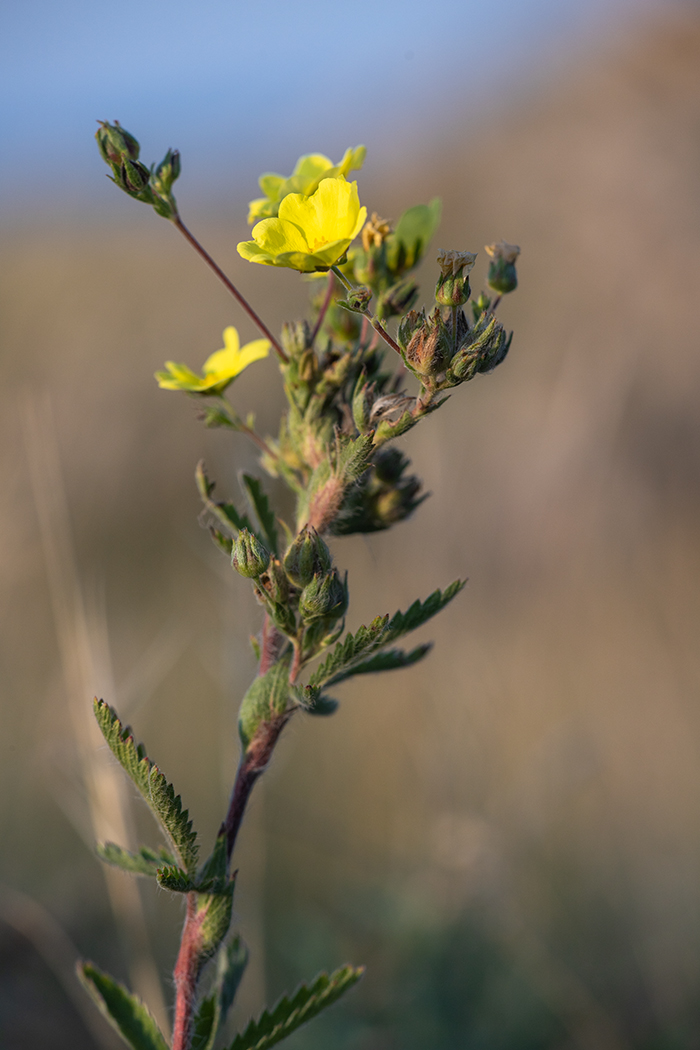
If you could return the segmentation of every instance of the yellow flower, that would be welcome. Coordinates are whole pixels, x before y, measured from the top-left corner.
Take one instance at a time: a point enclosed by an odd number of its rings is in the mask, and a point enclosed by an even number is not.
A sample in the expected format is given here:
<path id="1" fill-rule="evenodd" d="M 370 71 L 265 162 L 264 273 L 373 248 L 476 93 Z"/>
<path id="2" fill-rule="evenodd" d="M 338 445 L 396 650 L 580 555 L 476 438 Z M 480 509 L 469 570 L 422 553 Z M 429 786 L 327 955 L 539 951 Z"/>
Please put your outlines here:
<path id="1" fill-rule="evenodd" d="M 327 178 L 321 180 L 316 191 L 310 195 L 295 193 L 287 195 L 280 204 L 278 217 L 264 219 L 255 225 L 252 231 L 253 241 L 239 243 L 237 248 L 240 255 L 251 262 L 292 268 L 307 273 L 317 270 L 327 270 L 343 256 L 352 241 L 360 231 L 366 219 L 367 211 L 365 207 L 360 207 L 356 182 L 347 183 L 344 178 Z"/>
<path id="2" fill-rule="evenodd" d="M 253 362 L 267 356 L 271 345 L 267 339 L 253 340 L 241 348 L 237 330 L 232 326 L 228 326 L 223 333 L 224 347 L 211 355 L 205 362 L 203 368 L 203 375 L 199 376 L 186 365 L 168 361 L 165 364 L 166 371 L 157 372 L 155 376 L 161 388 L 207 395 L 222 393 L 238 374 Z"/>
<path id="3" fill-rule="evenodd" d="M 270 173 L 262 175 L 259 180 L 259 184 L 265 196 L 250 202 L 249 207 L 248 223 L 253 224 L 258 220 L 277 216 L 279 205 L 283 198 L 291 193 L 300 193 L 308 196 L 314 193 L 323 178 L 346 177 L 350 170 L 361 168 L 366 154 L 366 148 L 362 145 L 347 149 L 340 163 L 334 166 L 329 158 L 321 154 L 310 154 L 300 157 L 291 176 L 287 178 L 277 174 Z"/>

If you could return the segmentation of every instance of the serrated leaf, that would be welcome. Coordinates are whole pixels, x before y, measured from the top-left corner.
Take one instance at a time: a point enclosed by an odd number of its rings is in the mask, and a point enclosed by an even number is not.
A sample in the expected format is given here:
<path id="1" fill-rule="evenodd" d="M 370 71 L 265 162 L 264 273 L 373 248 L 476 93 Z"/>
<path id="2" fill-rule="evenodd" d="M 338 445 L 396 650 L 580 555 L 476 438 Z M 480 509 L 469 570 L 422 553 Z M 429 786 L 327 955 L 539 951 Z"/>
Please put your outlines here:
<path id="1" fill-rule="evenodd" d="M 212 1050 L 217 1036 L 225 1022 L 248 962 L 248 950 L 240 937 L 236 935 L 229 945 L 224 945 L 219 951 L 217 961 L 217 976 L 211 993 L 201 1001 L 195 1020 L 191 1050 Z"/>
<path id="2" fill-rule="evenodd" d="M 122 985 L 90 963 L 79 963 L 77 969 L 79 978 L 106 1018 L 133 1050 L 168 1050 L 167 1043 L 156 1022 L 148 1009 L 139 998 L 132 994 Z"/>
<path id="3" fill-rule="evenodd" d="M 262 538 L 266 545 L 274 554 L 278 554 L 278 535 L 275 515 L 270 506 L 269 500 L 263 489 L 260 480 L 248 474 L 242 474 L 245 487 L 260 524 L 263 533 Z"/>
<path id="4" fill-rule="evenodd" d="M 101 860 L 112 865 L 135 874 L 156 877 L 159 869 L 175 865 L 175 860 L 171 854 L 163 848 L 153 850 L 146 846 L 140 846 L 137 852 L 133 853 L 111 842 L 107 842 L 103 844 L 97 844 L 96 851 Z"/>
<path id="5" fill-rule="evenodd" d="M 350 668 L 335 675 L 325 684 L 334 685 L 350 677 L 362 674 L 367 674 L 403 668 L 413 665 L 424 657 L 432 649 L 432 643 L 425 643 L 407 652 L 399 649 L 383 650 L 377 653 L 366 660 L 353 664 Z"/>
<path id="6" fill-rule="evenodd" d="M 124 727 L 113 709 L 103 701 L 95 699 L 94 704 L 95 716 L 105 739 L 112 752 L 133 781 L 158 820 L 170 843 L 176 857 L 189 874 L 195 874 L 198 852 L 197 839 L 187 810 L 183 810 L 180 797 L 158 768 L 147 756 L 143 745 L 135 742 L 129 727 Z"/>
<path id="7" fill-rule="evenodd" d="M 177 866 L 170 866 L 159 869 L 157 876 L 157 882 L 163 888 L 173 892 L 188 893 L 196 889 L 196 885 L 187 873 Z"/>
<path id="8" fill-rule="evenodd" d="M 377 617 L 367 626 L 361 625 L 355 634 L 348 633 L 344 639 L 336 645 L 319 667 L 312 674 L 309 681 L 310 687 L 320 687 L 324 685 L 340 670 L 376 650 L 381 645 L 390 618 L 386 615 Z"/>
<path id="9" fill-rule="evenodd" d="M 423 602 L 417 599 L 405 613 L 396 612 L 393 617 L 384 616 L 375 618 L 368 627 L 361 626 L 354 635 L 349 634 L 335 646 L 323 662 L 312 674 L 301 702 L 310 710 L 318 700 L 323 687 L 336 684 L 356 674 L 372 673 L 409 666 L 422 658 L 429 650 L 430 646 L 420 646 L 408 652 L 393 650 L 389 653 L 379 652 L 394 641 L 425 623 L 447 605 L 465 585 L 465 581 L 456 580 L 443 591 L 436 590 Z"/>
<path id="10" fill-rule="evenodd" d="M 466 585 L 466 581 L 456 580 L 443 591 L 437 589 L 423 602 L 416 600 L 405 613 L 396 612 L 389 622 L 383 644 L 389 643 L 418 628 L 442 610 Z"/>
<path id="11" fill-rule="evenodd" d="M 335 1002 L 361 978 L 364 969 L 345 966 L 329 976 L 322 972 L 310 986 L 301 985 L 291 999 L 286 996 L 282 997 L 272 1011 L 265 1010 L 257 1020 L 251 1020 L 245 1030 L 236 1037 L 228 1050 L 268 1050 Z"/>

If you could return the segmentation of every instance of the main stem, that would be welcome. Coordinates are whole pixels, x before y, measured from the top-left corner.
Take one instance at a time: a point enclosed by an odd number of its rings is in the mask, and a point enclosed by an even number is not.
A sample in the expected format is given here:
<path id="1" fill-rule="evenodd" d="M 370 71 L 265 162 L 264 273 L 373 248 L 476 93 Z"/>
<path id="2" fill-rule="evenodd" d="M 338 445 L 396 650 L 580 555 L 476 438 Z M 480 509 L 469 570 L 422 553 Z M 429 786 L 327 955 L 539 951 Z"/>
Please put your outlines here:
<path id="1" fill-rule="evenodd" d="M 179 215 L 173 220 L 175 226 L 219 278 L 225 286 L 271 343 L 281 361 L 288 364 L 289 358 L 277 340 L 262 320 L 218 265 L 183 223 Z"/>

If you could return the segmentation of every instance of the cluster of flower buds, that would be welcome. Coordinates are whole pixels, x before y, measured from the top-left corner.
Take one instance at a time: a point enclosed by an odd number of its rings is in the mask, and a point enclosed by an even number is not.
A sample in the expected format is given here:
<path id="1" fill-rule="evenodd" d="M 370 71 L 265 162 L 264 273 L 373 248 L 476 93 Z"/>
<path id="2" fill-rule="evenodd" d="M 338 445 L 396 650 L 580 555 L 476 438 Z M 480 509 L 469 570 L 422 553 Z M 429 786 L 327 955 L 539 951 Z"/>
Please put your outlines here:
<path id="1" fill-rule="evenodd" d="M 437 306 L 430 313 L 409 311 L 399 324 L 398 341 L 407 366 L 430 391 L 444 390 L 469 380 L 478 372 L 489 372 L 504 360 L 509 348 L 511 339 L 490 310 L 491 300 L 482 294 L 473 306 L 474 324 L 470 326 L 463 308 L 470 296 L 469 274 L 477 256 L 470 252 L 440 251 L 438 261 L 441 271 L 435 294 Z M 498 264 L 502 288 L 509 282 L 514 288 L 517 283 L 514 264 L 519 250 L 511 246 L 492 246 L 486 250 L 492 255 L 492 266 Z"/>
<path id="2" fill-rule="evenodd" d="M 180 154 L 170 149 L 161 163 L 154 169 L 149 169 L 139 160 L 140 146 L 136 138 L 122 128 L 118 121 L 113 124 L 101 121 L 95 137 L 102 157 L 112 170 L 112 180 L 131 197 L 151 205 L 159 215 L 172 220 L 177 218 L 177 209 L 171 186 L 180 174 Z"/>

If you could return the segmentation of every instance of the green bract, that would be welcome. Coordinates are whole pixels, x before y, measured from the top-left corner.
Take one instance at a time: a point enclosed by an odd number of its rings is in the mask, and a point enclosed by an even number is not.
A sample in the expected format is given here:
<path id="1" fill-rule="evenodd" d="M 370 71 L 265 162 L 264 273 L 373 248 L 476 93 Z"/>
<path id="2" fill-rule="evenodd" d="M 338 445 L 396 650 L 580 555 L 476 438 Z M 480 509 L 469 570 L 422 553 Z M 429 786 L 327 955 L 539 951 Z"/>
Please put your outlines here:
<path id="1" fill-rule="evenodd" d="M 300 193 L 292 193 L 285 197 L 279 207 L 278 217 L 264 219 L 252 229 L 253 240 L 239 243 L 237 247 L 240 255 L 249 261 L 262 264 L 286 267 L 307 273 L 319 270 L 327 270 L 343 256 L 352 241 L 360 231 L 366 219 L 367 209 L 360 206 L 356 182 L 348 183 L 343 177 L 322 179 L 315 192 L 308 196 Z"/>
<path id="2" fill-rule="evenodd" d="M 361 168 L 366 154 L 366 148 L 361 145 L 353 149 L 348 148 L 339 164 L 334 166 L 329 158 L 322 154 L 317 153 L 305 155 L 299 158 L 291 176 L 287 178 L 273 173 L 262 174 L 258 182 L 265 196 L 250 202 L 248 219 L 249 225 L 259 220 L 278 216 L 279 203 L 290 193 L 300 193 L 308 196 L 314 193 L 323 178 L 346 177 L 350 171 Z"/>
<path id="3" fill-rule="evenodd" d="M 271 343 L 266 339 L 253 340 L 241 348 L 237 330 L 232 326 L 228 326 L 223 333 L 224 347 L 212 354 L 203 365 L 203 375 L 199 376 L 186 365 L 168 361 L 165 364 L 166 371 L 156 372 L 155 376 L 161 388 L 210 395 L 220 393 L 251 363 L 268 355 Z"/>

